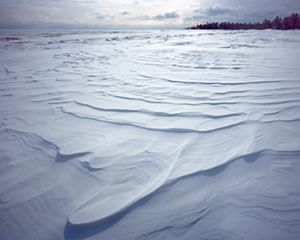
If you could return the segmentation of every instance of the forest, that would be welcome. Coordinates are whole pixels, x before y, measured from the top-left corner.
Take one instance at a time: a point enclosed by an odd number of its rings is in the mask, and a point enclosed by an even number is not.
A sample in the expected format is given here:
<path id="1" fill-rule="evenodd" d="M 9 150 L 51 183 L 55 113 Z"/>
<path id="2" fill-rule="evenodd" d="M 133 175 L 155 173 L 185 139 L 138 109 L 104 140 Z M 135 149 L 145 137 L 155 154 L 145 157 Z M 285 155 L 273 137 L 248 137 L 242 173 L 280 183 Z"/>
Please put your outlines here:
<path id="1" fill-rule="evenodd" d="M 196 25 L 189 28 L 187 29 L 212 29 L 233 30 L 249 30 L 253 29 L 258 30 L 270 29 L 285 30 L 291 30 L 300 29 L 300 14 L 296 13 L 294 13 L 290 15 L 290 16 L 282 18 L 278 16 L 272 20 L 265 19 L 263 22 L 249 23 L 241 23 L 235 22 L 237 23 L 227 22 L 214 22 Z"/>

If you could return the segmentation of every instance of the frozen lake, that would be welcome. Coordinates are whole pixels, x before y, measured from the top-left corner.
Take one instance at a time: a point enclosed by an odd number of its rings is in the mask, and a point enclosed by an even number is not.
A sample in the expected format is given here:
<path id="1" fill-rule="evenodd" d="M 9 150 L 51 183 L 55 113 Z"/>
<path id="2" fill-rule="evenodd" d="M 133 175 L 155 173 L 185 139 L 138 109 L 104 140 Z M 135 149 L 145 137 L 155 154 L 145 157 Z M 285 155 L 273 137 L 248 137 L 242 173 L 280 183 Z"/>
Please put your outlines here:
<path id="1" fill-rule="evenodd" d="M 0 238 L 40 240 L 65 239 L 125 240 L 142 239 L 192 239 L 281 239 L 298 240 L 300 235 L 300 31 L 206 31 L 172 30 L 166 31 L 52 31 L 48 32 L 0 31 Z"/>

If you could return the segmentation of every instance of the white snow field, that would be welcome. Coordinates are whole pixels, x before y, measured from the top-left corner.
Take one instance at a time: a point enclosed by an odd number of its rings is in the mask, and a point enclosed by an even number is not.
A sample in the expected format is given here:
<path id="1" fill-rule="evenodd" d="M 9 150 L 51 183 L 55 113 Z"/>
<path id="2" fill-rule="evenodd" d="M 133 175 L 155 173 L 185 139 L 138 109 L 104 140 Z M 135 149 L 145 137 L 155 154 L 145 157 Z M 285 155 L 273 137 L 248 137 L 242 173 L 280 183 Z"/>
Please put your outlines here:
<path id="1" fill-rule="evenodd" d="M 180 30 L 158 31 L 0 31 L 0 240 L 51 240 L 55 239 L 140 240 L 150 239 L 171 240 L 200 240 L 205 239 L 236 240 L 300 240 L 300 31 L 198 31 Z"/>

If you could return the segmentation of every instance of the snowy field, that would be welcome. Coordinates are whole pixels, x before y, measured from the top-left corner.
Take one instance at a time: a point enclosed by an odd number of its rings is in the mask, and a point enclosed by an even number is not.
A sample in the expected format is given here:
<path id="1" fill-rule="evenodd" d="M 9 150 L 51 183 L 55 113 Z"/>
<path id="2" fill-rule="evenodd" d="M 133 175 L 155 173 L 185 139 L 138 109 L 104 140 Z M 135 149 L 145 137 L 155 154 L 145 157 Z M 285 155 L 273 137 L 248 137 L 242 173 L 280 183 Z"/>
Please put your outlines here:
<path id="1" fill-rule="evenodd" d="M 147 239 L 180 240 L 225 239 L 274 240 L 279 239 L 298 240 L 300 236 L 300 31 L 197 31 L 180 30 L 176 31 L 92 31 L 28 32 L 0 31 L 0 240 L 94 239 L 99 240 L 142 240 Z"/>

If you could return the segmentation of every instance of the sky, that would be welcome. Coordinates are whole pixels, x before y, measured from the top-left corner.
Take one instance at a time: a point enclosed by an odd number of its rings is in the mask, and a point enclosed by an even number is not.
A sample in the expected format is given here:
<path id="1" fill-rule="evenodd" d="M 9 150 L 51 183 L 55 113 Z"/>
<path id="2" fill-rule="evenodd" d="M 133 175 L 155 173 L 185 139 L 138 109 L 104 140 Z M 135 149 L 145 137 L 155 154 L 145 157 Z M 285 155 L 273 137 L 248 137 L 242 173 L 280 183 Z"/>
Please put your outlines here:
<path id="1" fill-rule="evenodd" d="M 148 28 L 157 27 L 164 28 L 190 26 L 194 24 L 215 21 L 228 21 L 249 22 L 260 21 L 266 18 L 271 19 L 278 15 L 281 16 L 286 16 L 294 12 L 300 13 L 300 0 L 194 0 L 0 0 L 0 28 L 30 28 L 67 27 L 73 28 L 87 27 L 120 28 L 124 27 L 135 28 Z"/>

